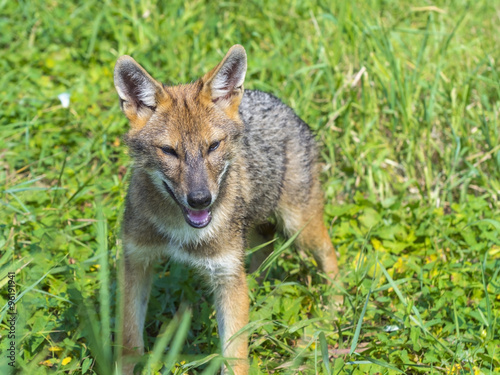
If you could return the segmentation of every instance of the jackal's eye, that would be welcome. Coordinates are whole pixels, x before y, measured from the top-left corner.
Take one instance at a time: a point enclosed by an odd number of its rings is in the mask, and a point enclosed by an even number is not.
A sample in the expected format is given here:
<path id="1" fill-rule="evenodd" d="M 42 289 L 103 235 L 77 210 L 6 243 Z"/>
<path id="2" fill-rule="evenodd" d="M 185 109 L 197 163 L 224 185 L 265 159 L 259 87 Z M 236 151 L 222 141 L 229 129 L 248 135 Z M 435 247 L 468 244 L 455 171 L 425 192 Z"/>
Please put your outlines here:
<path id="1" fill-rule="evenodd" d="M 209 147 L 208 151 L 211 152 L 215 150 L 219 147 L 220 143 L 220 141 L 215 141 L 217 142 L 213 142 Z"/>
<path id="2" fill-rule="evenodd" d="M 174 149 L 168 146 L 165 146 L 161 147 L 162 152 L 167 155 L 172 155 L 170 156 L 178 157 L 178 155 Z"/>

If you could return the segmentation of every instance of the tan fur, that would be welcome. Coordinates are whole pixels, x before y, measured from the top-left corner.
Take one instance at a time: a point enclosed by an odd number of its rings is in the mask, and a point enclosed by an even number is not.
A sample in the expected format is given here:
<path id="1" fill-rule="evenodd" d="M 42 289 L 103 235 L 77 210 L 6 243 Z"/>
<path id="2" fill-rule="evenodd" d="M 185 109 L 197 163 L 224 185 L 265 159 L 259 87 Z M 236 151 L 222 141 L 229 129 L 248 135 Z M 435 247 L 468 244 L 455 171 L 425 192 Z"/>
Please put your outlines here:
<path id="1" fill-rule="evenodd" d="M 306 125 L 287 107 L 271 96 L 256 92 L 244 95 L 243 85 L 246 69 L 246 55 L 242 46 L 233 46 L 218 65 L 193 84 L 165 87 L 154 79 L 129 56 L 120 57 L 115 68 L 115 85 L 120 97 L 122 109 L 132 125 L 126 139 L 135 161 L 126 202 L 123 229 L 124 252 L 125 256 L 123 343 L 125 356 L 142 355 L 144 348 L 142 333 L 151 284 L 153 265 L 165 256 L 191 265 L 201 272 L 213 292 L 223 354 L 236 375 L 249 374 L 247 333 L 236 334 L 248 323 L 249 302 L 244 265 L 244 256 L 251 232 L 265 240 L 272 239 L 275 227 L 265 223 L 270 214 L 276 216 L 279 230 L 289 235 L 301 230 L 296 243 L 301 247 L 311 250 L 325 273 L 333 280 L 338 272 L 336 256 L 322 218 L 323 207 L 314 142 Z M 126 363 L 123 368 L 126 374 L 132 374 L 133 363 Z"/>

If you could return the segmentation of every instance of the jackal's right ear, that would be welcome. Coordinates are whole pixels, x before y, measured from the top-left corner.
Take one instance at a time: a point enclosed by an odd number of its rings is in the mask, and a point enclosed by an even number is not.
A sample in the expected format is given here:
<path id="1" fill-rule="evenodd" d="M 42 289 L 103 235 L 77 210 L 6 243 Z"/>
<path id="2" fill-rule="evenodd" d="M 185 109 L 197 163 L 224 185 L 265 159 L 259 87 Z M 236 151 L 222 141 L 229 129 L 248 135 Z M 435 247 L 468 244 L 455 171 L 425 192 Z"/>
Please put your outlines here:
<path id="1" fill-rule="evenodd" d="M 133 129 L 138 130 L 143 127 L 154 112 L 160 100 L 165 94 L 162 85 L 148 74 L 132 57 L 126 55 L 119 58 L 115 66 L 114 73 L 114 84 L 120 98 L 120 104 L 122 110 L 128 118 Z"/>

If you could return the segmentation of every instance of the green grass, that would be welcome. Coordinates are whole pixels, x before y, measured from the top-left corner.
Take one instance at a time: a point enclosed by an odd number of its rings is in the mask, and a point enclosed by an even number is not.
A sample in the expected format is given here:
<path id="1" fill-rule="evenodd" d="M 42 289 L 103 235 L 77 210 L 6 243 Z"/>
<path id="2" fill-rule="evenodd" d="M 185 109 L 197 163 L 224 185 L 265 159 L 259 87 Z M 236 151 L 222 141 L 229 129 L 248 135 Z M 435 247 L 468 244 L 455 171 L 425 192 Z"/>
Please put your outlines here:
<path id="1" fill-rule="evenodd" d="M 246 87 L 272 92 L 291 106 L 314 130 L 321 145 L 324 164 L 325 217 L 340 258 L 344 303 L 338 312 L 328 309 L 329 290 L 314 270 L 313 259 L 289 246 L 270 266 L 266 280 L 260 285 L 250 274 L 251 317 L 250 321 L 252 374 L 359 374 L 374 373 L 492 374 L 500 372 L 500 207 L 500 138 L 499 4 L 494 1 L 351 1 L 231 2 L 173 1 L 158 4 L 145 0 L 133 2 L 0 1 L 0 206 L 0 373 L 7 373 L 7 272 L 16 271 L 18 320 L 17 325 L 17 373 L 105 374 L 113 371 L 115 350 L 109 346 L 116 319 L 117 268 L 121 262 L 120 225 L 130 163 L 122 138 L 129 126 L 120 111 L 112 80 L 113 65 L 121 54 L 130 54 L 160 80 L 171 84 L 194 80 L 216 64 L 232 44 L 241 43 L 249 56 Z M 221 364 L 212 302 L 194 273 L 184 267 L 159 264 L 147 316 L 145 373 L 213 374 Z M 57 96 L 65 91 L 71 93 L 71 107 L 62 109 Z M 276 250 L 285 243 L 279 238 Z"/>

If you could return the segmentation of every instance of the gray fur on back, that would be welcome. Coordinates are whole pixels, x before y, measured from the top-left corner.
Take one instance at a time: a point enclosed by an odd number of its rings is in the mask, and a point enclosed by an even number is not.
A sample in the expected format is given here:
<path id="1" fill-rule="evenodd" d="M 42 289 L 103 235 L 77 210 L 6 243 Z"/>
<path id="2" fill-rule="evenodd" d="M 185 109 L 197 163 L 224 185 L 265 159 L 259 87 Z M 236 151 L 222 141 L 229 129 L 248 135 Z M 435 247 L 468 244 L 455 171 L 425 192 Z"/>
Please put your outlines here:
<path id="1" fill-rule="evenodd" d="M 240 116 L 245 125 L 245 129 L 243 137 L 243 150 L 247 163 L 246 167 L 251 176 L 253 197 L 248 206 L 250 217 L 260 220 L 264 220 L 274 212 L 281 196 L 285 179 L 294 181 L 294 192 L 286 192 L 297 197 L 297 205 L 308 200 L 312 186 L 312 180 L 316 177 L 316 165 L 318 154 L 315 140 L 309 126 L 296 115 L 293 110 L 271 94 L 254 90 L 245 90 L 239 109 Z"/>

